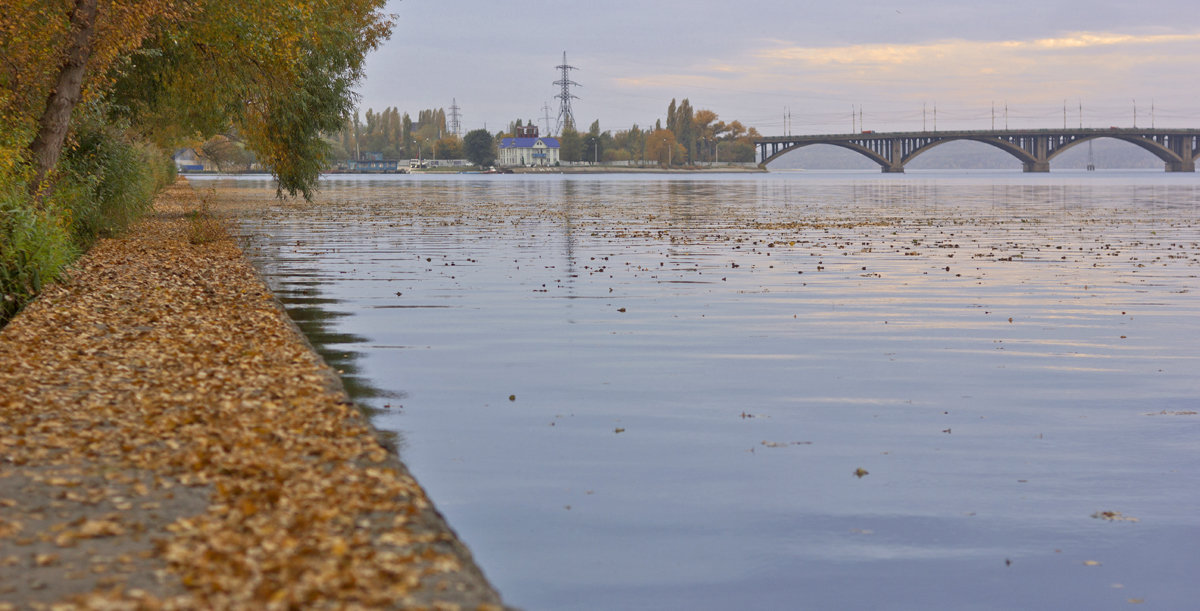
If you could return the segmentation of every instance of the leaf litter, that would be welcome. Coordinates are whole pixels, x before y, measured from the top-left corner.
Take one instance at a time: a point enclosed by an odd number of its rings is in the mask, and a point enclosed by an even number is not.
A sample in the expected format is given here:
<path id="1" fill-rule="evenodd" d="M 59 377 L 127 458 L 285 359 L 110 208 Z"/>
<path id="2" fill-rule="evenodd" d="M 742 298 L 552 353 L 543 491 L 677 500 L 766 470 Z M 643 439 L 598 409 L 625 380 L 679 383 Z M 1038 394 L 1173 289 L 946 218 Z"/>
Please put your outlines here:
<path id="1" fill-rule="evenodd" d="M 183 179 L 159 196 L 155 213 L 122 237 L 100 241 L 73 269 L 67 281 L 50 288 L 0 332 L 0 427 L 0 600 L 0 607 L 195 609 L 222 608 L 377 608 L 500 609 L 499 597 L 415 481 L 341 389 L 337 378 L 311 349 L 233 242 L 223 235 L 198 241 L 189 236 L 189 214 L 199 204 Z"/>

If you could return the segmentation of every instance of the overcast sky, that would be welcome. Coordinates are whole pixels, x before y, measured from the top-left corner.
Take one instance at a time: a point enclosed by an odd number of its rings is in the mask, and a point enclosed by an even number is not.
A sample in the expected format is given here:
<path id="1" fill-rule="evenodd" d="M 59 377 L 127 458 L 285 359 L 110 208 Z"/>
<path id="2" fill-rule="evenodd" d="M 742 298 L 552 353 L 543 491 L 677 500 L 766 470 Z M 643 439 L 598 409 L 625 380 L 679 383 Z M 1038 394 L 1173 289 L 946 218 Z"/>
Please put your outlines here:
<path id="1" fill-rule="evenodd" d="M 584 129 L 597 118 L 603 131 L 651 126 L 664 116 L 670 99 L 688 98 L 695 109 L 712 109 L 723 121 L 739 120 L 767 135 L 785 134 L 785 112 L 791 111 L 790 133 L 843 133 L 855 129 L 895 131 L 933 127 L 935 111 L 938 129 L 987 129 L 1004 127 L 1006 106 L 1009 127 L 1053 127 L 1070 126 L 1085 126 L 1133 125 L 1148 126 L 1200 127 L 1200 6 L 1192 0 L 1000 0 L 985 3 L 968 0 L 741 1 L 713 0 L 390 0 L 387 11 L 398 16 L 392 39 L 368 57 L 367 78 L 360 88 L 362 109 L 394 106 L 415 116 L 419 109 L 460 106 L 463 131 L 485 127 L 495 133 L 517 117 L 543 124 L 547 104 L 552 122 L 559 109 L 556 68 L 565 50 L 572 72 L 575 119 Z M 861 125 L 850 116 L 861 111 Z"/>

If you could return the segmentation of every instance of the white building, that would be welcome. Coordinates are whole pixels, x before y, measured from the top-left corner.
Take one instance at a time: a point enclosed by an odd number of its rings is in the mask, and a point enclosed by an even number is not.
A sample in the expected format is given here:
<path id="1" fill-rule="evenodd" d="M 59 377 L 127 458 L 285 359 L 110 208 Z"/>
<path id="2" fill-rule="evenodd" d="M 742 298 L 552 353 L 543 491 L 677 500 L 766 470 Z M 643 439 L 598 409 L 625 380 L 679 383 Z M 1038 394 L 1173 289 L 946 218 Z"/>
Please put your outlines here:
<path id="1" fill-rule="evenodd" d="M 502 166 L 553 166 L 559 163 L 560 145 L 556 138 L 548 137 L 515 137 L 513 138 L 503 138 L 499 146 L 499 155 L 498 164 Z"/>

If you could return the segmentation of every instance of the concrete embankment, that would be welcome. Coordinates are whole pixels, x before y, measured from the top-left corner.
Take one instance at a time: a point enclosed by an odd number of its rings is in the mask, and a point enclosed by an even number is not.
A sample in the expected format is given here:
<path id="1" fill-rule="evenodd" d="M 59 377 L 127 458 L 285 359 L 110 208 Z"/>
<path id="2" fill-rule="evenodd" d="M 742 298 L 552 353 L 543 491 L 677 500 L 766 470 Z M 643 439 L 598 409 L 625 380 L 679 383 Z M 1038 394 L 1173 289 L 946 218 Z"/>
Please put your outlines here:
<path id="1" fill-rule="evenodd" d="M 0 609 L 91 607 L 122 600 L 122 608 L 387 608 L 500 609 L 500 598 L 421 489 L 342 391 L 336 378 L 287 317 L 235 244 L 204 215 L 191 214 L 200 204 L 184 180 L 160 195 L 154 213 L 121 238 L 102 240 L 73 269 L 68 280 L 47 290 L 0 333 Z"/>

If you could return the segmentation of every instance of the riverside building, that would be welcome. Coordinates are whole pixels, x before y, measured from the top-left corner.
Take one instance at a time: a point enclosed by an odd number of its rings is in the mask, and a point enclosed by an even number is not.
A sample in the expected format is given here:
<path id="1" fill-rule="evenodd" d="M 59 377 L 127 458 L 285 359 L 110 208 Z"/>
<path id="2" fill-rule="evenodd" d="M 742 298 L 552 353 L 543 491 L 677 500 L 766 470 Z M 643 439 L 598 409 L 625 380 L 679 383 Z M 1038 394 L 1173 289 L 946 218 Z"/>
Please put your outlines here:
<path id="1" fill-rule="evenodd" d="M 516 127 L 516 137 L 503 138 L 499 146 L 499 156 L 498 163 L 502 166 L 553 166 L 559 163 L 560 144 L 556 138 L 538 136 L 538 129 L 536 125 Z"/>

